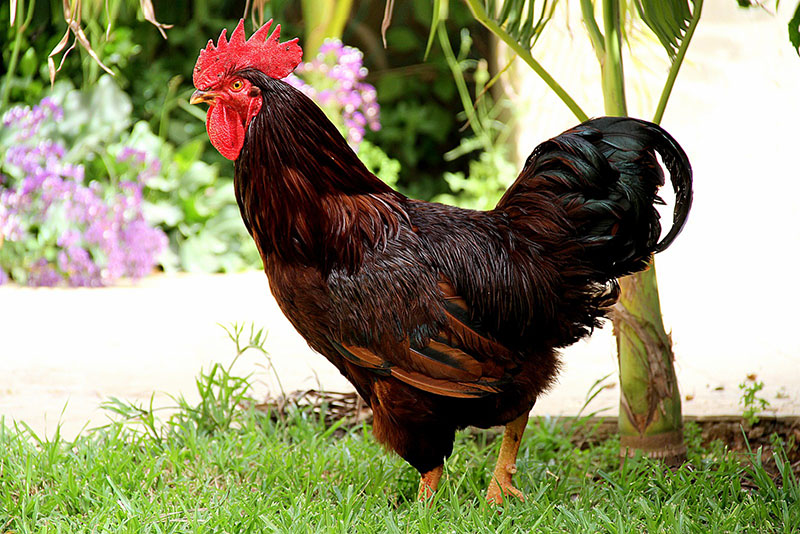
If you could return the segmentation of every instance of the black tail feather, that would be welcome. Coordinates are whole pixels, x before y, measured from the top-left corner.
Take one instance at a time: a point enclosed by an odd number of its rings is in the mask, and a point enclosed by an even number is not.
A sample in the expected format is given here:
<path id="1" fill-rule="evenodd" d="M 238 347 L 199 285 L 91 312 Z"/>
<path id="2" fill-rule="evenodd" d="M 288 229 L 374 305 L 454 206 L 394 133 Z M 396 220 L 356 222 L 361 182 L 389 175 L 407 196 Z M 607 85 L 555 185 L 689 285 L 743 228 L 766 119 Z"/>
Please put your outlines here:
<path id="1" fill-rule="evenodd" d="M 656 147 L 670 174 L 670 179 L 675 195 L 675 204 L 673 212 L 673 223 L 667 235 L 657 244 L 654 252 L 658 253 L 667 249 L 684 228 L 693 200 L 693 194 L 692 183 L 693 177 L 691 165 L 686 154 L 680 146 L 668 132 L 656 125 L 651 125 L 657 128 L 662 137 L 663 142 Z"/>
<path id="2" fill-rule="evenodd" d="M 538 146 L 529 157 L 523 172 L 498 205 L 499 209 L 533 212 L 527 209 L 534 196 L 549 190 L 552 199 L 560 202 L 567 218 L 575 228 L 575 236 L 584 251 L 584 260 L 609 279 L 643 269 L 654 253 L 665 250 L 683 229 L 692 203 L 692 171 L 687 156 L 675 140 L 660 126 L 642 120 L 619 117 L 603 117 L 588 121 Z M 660 216 L 653 205 L 664 203 L 657 195 L 658 188 L 664 185 L 664 172 L 656 157 L 657 152 L 669 173 L 676 200 L 671 228 L 661 240 Z"/>
<path id="3" fill-rule="evenodd" d="M 637 150 L 650 152 L 654 151 L 659 154 L 670 175 L 670 180 L 675 196 L 672 226 L 662 240 L 652 246 L 653 254 L 667 249 L 684 227 L 692 204 L 692 168 L 687 156 L 675 139 L 659 125 L 638 119 L 615 117 L 603 117 L 586 122 L 570 131 L 581 132 L 589 130 L 597 130 L 603 138 L 601 142 L 622 153 Z M 620 171 L 621 179 L 625 180 L 627 174 L 636 176 L 637 172 L 644 174 L 647 170 L 637 167 L 640 163 L 640 159 L 617 158 L 612 154 L 607 154 L 613 167 Z M 654 196 L 652 204 L 665 204 L 660 197 Z M 643 175 L 637 179 L 646 179 Z M 631 146 L 632 139 L 636 144 Z"/>

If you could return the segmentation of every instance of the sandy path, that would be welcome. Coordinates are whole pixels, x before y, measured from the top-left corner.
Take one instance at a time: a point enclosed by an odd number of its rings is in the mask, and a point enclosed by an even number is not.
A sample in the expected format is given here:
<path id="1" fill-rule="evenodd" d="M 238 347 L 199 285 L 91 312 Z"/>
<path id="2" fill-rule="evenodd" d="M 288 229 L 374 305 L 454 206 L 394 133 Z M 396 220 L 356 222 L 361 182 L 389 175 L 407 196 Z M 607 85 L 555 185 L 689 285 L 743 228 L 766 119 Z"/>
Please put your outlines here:
<path id="1" fill-rule="evenodd" d="M 156 406 L 174 405 L 167 393 L 196 400 L 194 378 L 198 371 L 216 361 L 228 363 L 234 354 L 233 345 L 218 323 L 251 322 L 268 328 L 267 348 L 286 391 L 321 386 L 329 390 L 348 391 L 352 388 L 324 358 L 312 352 L 280 312 L 269 294 L 265 277 L 260 271 L 233 275 L 187 275 L 150 277 L 135 287 L 121 287 L 96 290 L 0 288 L 0 322 L 3 326 L 0 363 L 3 383 L 0 393 L 0 415 L 26 422 L 38 432 L 52 433 L 59 420 L 66 435 L 74 435 L 90 420 L 89 427 L 107 421 L 98 404 L 111 396 L 147 403 L 154 392 Z M 678 365 L 682 390 L 694 398 L 684 404 L 686 413 L 738 413 L 736 384 L 753 371 L 769 385 L 764 393 L 781 413 L 800 413 L 800 380 L 786 373 L 794 358 L 776 353 L 755 363 L 745 358 L 719 358 L 720 353 L 703 355 L 702 338 L 692 342 L 692 336 L 704 337 L 702 331 L 681 331 Z M 590 342 L 582 342 L 568 350 L 564 358 L 566 366 L 558 384 L 534 409 L 538 414 L 575 414 L 595 379 L 615 371 L 613 339 L 608 328 L 597 332 Z M 279 392 L 262 355 L 251 351 L 236 364 L 239 374 L 255 373 L 257 395 Z M 613 385 L 593 402 L 591 409 L 612 408 L 604 413 L 615 414 L 618 391 Z M 774 398 L 781 387 L 789 399 Z M 607 382 L 617 384 L 614 375 Z"/>

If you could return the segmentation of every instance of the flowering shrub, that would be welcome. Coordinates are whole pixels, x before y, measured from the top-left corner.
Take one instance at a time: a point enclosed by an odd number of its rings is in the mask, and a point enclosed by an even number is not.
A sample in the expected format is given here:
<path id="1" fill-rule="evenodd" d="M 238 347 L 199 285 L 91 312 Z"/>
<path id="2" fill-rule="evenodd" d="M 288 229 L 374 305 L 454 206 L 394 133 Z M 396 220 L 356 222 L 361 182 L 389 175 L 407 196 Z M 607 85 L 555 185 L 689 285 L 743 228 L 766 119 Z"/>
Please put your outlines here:
<path id="1" fill-rule="evenodd" d="M 366 166 L 382 180 L 390 185 L 396 185 L 400 171 L 400 162 L 388 157 L 382 149 L 364 139 L 367 129 L 377 132 L 380 128 L 380 110 L 375 87 L 363 81 L 369 71 L 363 66 L 363 53 L 356 48 L 344 45 L 340 40 L 329 39 L 324 42 L 315 58 L 309 62 L 301 63 L 285 81 L 301 91 L 317 103 L 340 129 L 350 145 L 357 153 Z"/>
<path id="2" fill-rule="evenodd" d="M 19 282 L 37 286 L 52 286 L 65 282 L 72 286 L 102 286 L 111 284 L 122 277 L 140 278 L 150 272 L 168 242 L 163 231 L 150 227 L 145 221 L 142 209 L 142 192 L 145 181 L 158 172 L 159 163 L 138 151 L 122 149 L 116 158 L 119 172 L 115 184 L 104 184 L 95 180 L 85 184 L 85 165 L 70 162 L 64 144 L 51 138 L 55 126 L 64 116 L 62 108 L 46 97 L 36 107 L 15 107 L 3 116 L 4 133 L 0 148 L 6 148 L 0 178 L 0 284 L 10 277 Z"/>
<path id="3" fill-rule="evenodd" d="M 219 176 L 219 167 L 202 162 L 206 135 L 177 147 L 152 132 L 147 121 L 132 123 L 130 99 L 109 76 L 102 76 L 90 90 L 77 91 L 68 83 L 57 83 L 51 95 L 32 108 L 16 107 L 4 114 L 0 138 L 0 285 L 11 279 L 23 284 L 93 286 L 107 285 L 122 277 L 138 278 L 150 272 L 158 262 L 164 269 L 209 272 L 234 271 L 261 266 L 259 254 L 241 221 L 230 176 Z M 315 99 L 339 126 L 368 168 L 392 185 L 399 175 L 399 163 L 363 138 L 366 131 L 380 128 L 375 88 L 365 82 L 361 51 L 332 41 L 325 44 L 317 58 L 298 69 L 299 76 L 287 80 Z"/>
<path id="4" fill-rule="evenodd" d="M 363 140 L 367 127 L 375 132 L 380 129 L 379 110 L 376 91 L 373 86 L 363 81 L 368 72 L 363 65 L 363 53 L 356 48 L 344 45 L 340 40 L 326 40 L 313 60 L 309 62 L 301 63 L 285 81 L 292 85 L 317 102 L 338 125 L 343 128 L 345 137 L 353 148 L 357 149 Z"/>

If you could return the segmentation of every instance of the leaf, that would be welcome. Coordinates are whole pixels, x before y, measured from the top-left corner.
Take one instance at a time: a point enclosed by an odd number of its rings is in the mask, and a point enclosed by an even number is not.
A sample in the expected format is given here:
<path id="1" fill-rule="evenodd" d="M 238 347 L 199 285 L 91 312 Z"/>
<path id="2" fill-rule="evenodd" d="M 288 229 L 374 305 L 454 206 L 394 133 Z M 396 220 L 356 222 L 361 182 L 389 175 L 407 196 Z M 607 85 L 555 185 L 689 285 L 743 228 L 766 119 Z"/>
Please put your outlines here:
<path id="1" fill-rule="evenodd" d="M 497 9 L 494 1 L 484 0 L 484 8 L 487 14 L 515 40 L 526 49 L 530 49 L 540 36 L 553 15 L 558 0 L 543 0 L 537 4 L 537 0 L 505 0 Z"/>
<path id="2" fill-rule="evenodd" d="M 799 2 L 794 14 L 788 24 L 789 38 L 791 45 L 794 47 L 800 56 L 800 4 Z"/>
<path id="3" fill-rule="evenodd" d="M 69 0 L 63 0 L 63 7 L 64 17 L 67 24 L 67 30 L 62 38 L 48 56 L 48 68 L 52 86 L 54 83 L 55 75 L 62 67 L 66 57 L 76 44 L 80 43 L 94 61 L 104 70 L 113 77 L 115 73 L 109 69 L 100 59 L 92 48 L 90 43 L 81 26 L 81 0 L 73 0 L 74 4 L 72 6 Z M 63 50 L 69 39 L 70 32 L 74 35 L 75 39 L 72 46 L 66 50 L 62 57 L 58 69 L 55 68 L 53 57 Z"/>
<path id="4" fill-rule="evenodd" d="M 433 43 L 436 31 L 441 21 L 447 20 L 449 13 L 449 7 L 448 0 L 444 2 L 440 0 L 434 0 L 431 24 L 428 39 L 424 56 L 424 60 L 427 60 Z"/>
<path id="5" fill-rule="evenodd" d="M 140 6 L 145 20 L 149 22 L 155 26 L 161 34 L 164 39 L 168 39 L 165 30 L 174 27 L 170 24 L 163 24 L 157 21 L 155 17 L 154 8 L 151 0 L 140 0 Z"/>
<path id="6" fill-rule="evenodd" d="M 386 32 L 391 24 L 391 22 L 394 6 L 394 0 L 386 0 L 386 3 L 383 20 L 381 26 L 381 32 L 384 48 L 387 48 Z"/>
<path id="7" fill-rule="evenodd" d="M 170 201 L 161 201 L 156 203 L 144 203 L 143 208 L 143 212 L 146 220 L 153 225 L 165 225 L 172 228 L 184 219 L 184 213 Z"/>
<path id="8" fill-rule="evenodd" d="M 404 27 L 397 27 L 389 29 L 388 33 L 388 42 L 391 43 L 392 49 L 402 52 L 408 52 L 416 50 L 419 45 L 418 37 L 410 28 Z"/>
<path id="9" fill-rule="evenodd" d="M 227 248 L 225 244 L 213 236 L 205 233 L 191 236 L 184 241 L 179 249 L 179 253 L 182 265 L 187 272 L 217 272 L 220 266 L 219 259 L 219 255 L 223 254 Z"/>
<path id="10" fill-rule="evenodd" d="M 675 60 L 679 48 L 694 15 L 692 8 L 695 4 L 694 0 L 633 0 L 640 16 L 645 23 L 655 34 L 665 49 L 671 61 Z"/>

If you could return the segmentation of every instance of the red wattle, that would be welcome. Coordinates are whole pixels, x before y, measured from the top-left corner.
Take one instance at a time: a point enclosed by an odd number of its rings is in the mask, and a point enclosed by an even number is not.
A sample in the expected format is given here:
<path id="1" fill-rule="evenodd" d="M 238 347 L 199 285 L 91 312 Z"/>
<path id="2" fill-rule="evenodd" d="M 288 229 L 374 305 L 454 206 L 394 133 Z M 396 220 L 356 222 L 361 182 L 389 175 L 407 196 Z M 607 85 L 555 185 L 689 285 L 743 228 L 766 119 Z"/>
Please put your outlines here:
<path id="1" fill-rule="evenodd" d="M 206 124 L 209 137 L 213 146 L 226 158 L 233 161 L 237 159 L 244 142 L 245 132 L 242 120 L 236 112 L 227 108 L 226 106 L 217 104 L 210 107 L 207 116 Z"/>

